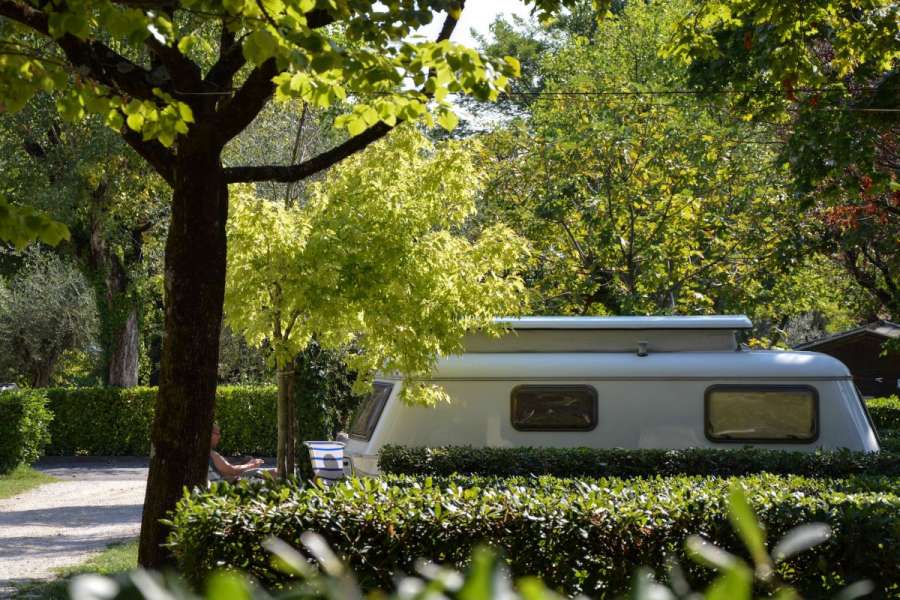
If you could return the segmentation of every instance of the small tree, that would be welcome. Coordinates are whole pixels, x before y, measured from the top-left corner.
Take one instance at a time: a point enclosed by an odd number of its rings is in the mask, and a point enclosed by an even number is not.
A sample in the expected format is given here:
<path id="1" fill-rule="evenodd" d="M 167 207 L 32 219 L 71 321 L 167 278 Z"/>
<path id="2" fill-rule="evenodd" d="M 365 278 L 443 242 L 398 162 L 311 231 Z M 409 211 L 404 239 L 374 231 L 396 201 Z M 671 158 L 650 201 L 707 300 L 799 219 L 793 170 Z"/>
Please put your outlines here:
<path id="1" fill-rule="evenodd" d="M 512 273 L 525 250 L 522 241 L 504 226 L 493 226 L 472 241 L 456 232 L 474 212 L 480 178 L 470 153 L 457 142 L 434 147 L 420 134 L 408 128 L 330 171 L 325 181 L 312 187 L 310 200 L 300 208 L 288 208 L 256 198 L 246 187 L 234 195 L 228 227 L 229 249 L 225 307 L 226 321 L 255 345 L 269 340 L 278 372 L 279 404 L 278 468 L 281 474 L 293 471 L 292 362 L 314 337 L 324 348 L 338 348 L 352 343 L 359 351 L 347 355 L 349 366 L 358 373 L 357 392 L 366 389 L 376 368 L 399 372 L 412 381 L 430 372 L 438 355 L 461 351 L 461 338 L 469 327 L 489 327 L 493 316 L 521 312 L 523 305 L 522 281 Z M 407 402 L 434 403 L 443 397 L 441 390 L 423 384 L 403 387 Z"/>
<path id="2" fill-rule="evenodd" d="M 98 321 L 93 291 L 79 271 L 54 254 L 31 251 L 26 256 L 23 267 L 11 281 L 0 286 L 0 354 L 7 370 L 26 377 L 32 387 L 47 387 L 63 353 L 72 349 L 84 349 L 95 339 Z"/>

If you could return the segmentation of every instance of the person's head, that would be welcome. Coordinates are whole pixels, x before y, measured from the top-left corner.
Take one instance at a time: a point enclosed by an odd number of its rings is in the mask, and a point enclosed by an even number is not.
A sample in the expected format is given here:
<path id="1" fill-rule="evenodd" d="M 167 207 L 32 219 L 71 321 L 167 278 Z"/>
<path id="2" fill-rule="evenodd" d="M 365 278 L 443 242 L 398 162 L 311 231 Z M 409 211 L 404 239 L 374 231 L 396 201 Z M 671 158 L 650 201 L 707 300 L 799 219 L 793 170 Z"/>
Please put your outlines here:
<path id="1" fill-rule="evenodd" d="M 213 423 L 211 435 L 211 448 L 216 448 L 219 442 L 221 435 L 221 431 L 219 426 L 217 423 Z"/>

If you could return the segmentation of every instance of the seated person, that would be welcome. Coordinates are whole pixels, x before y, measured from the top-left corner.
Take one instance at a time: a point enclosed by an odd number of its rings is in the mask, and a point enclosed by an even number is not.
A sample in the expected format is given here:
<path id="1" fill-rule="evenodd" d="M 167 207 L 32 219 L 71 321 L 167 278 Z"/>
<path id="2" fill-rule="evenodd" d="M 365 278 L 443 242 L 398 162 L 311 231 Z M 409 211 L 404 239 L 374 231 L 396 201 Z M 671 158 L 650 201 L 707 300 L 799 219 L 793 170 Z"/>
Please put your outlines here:
<path id="1" fill-rule="evenodd" d="M 234 481 L 240 478 L 260 477 L 268 473 L 274 473 L 274 469 L 264 469 L 258 468 L 265 463 L 262 459 L 252 458 L 245 463 L 231 464 L 215 450 L 221 438 L 221 431 L 217 423 L 214 422 L 211 435 L 211 448 L 209 458 L 209 468 L 208 477 L 209 481 L 221 480 Z"/>

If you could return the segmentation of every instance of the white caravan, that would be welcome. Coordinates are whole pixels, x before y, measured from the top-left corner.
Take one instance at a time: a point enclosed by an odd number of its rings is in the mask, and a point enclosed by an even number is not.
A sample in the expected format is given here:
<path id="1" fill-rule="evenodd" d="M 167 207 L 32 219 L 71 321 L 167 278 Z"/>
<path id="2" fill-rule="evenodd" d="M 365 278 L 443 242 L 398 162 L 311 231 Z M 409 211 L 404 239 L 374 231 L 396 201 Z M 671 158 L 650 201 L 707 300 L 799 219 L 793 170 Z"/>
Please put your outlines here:
<path id="1" fill-rule="evenodd" d="M 430 381 L 445 388 L 452 402 L 432 407 L 408 406 L 399 400 L 402 378 L 379 376 L 375 388 L 355 418 L 348 434 L 340 435 L 355 474 L 377 475 L 377 453 L 383 445 L 427 446 L 460 445 L 504 447 L 683 448 L 730 448 L 748 446 L 789 450 L 813 450 L 819 448 L 846 448 L 857 451 L 876 451 L 880 448 L 872 422 L 845 365 L 830 356 L 813 352 L 751 351 L 737 343 L 737 332 L 752 327 L 746 316 L 676 317 L 532 317 L 501 320 L 511 331 L 498 339 L 475 333 L 465 339 L 465 354 L 440 359 Z"/>

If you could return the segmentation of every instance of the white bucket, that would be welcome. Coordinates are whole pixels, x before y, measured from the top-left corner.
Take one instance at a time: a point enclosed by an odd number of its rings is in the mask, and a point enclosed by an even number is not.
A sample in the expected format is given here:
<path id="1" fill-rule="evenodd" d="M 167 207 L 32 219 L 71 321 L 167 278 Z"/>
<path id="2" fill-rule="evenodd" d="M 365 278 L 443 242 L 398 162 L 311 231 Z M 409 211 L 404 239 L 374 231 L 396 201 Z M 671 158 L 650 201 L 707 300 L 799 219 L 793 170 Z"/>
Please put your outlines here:
<path id="1" fill-rule="evenodd" d="M 313 471 L 316 477 L 325 480 L 337 480 L 344 478 L 344 461 L 343 452 L 345 444 L 343 442 L 329 441 L 303 441 L 308 448 Z"/>

